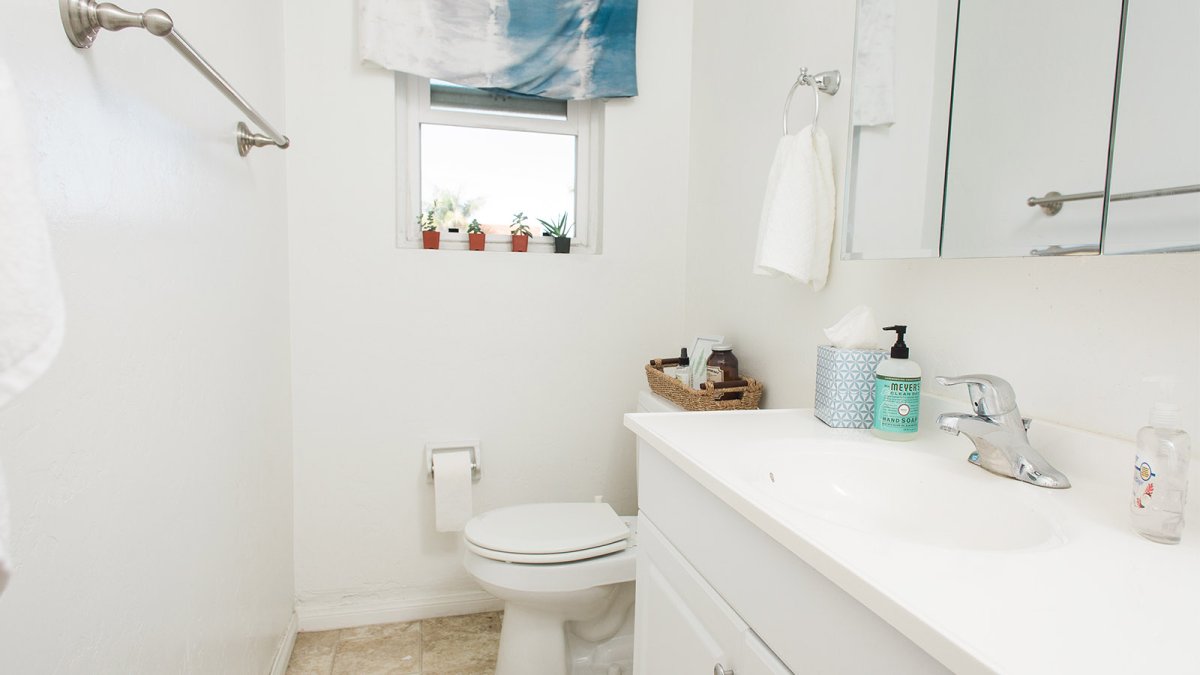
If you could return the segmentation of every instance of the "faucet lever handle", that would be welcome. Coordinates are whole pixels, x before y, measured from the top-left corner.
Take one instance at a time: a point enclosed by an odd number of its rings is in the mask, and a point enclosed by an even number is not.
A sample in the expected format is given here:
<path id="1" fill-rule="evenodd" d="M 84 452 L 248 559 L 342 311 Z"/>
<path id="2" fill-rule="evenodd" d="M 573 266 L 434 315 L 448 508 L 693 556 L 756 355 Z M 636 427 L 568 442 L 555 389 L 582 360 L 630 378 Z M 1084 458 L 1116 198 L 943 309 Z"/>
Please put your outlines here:
<path id="1" fill-rule="evenodd" d="M 987 374 L 970 374 L 955 377 L 937 376 L 936 381 L 943 385 L 968 384 L 968 392 L 973 408 L 978 415 L 992 417 L 1010 413 L 1017 409 L 1015 394 L 1010 384 L 1002 378 Z"/>

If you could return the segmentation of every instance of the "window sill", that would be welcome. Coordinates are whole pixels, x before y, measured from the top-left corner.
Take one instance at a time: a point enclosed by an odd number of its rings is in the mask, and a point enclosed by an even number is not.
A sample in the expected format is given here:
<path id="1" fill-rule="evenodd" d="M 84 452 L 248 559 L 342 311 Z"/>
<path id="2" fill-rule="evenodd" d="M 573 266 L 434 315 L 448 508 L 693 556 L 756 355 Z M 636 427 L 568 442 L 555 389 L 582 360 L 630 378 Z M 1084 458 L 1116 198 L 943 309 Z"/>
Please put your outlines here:
<path id="1" fill-rule="evenodd" d="M 469 244 L 467 234 L 441 232 L 439 249 L 424 249 L 422 240 L 419 235 L 415 238 L 406 237 L 397 242 L 397 248 L 417 250 L 466 251 L 473 253 L 514 253 L 511 249 L 512 239 L 510 235 L 486 235 L 484 251 L 469 251 Z M 542 236 L 530 236 L 527 253 L 538 255 L 555 253 L 553 238 Z M 573 241 L 570 254 L 592 255 L 596 253 L 592 247 L 578 241 Z"/>

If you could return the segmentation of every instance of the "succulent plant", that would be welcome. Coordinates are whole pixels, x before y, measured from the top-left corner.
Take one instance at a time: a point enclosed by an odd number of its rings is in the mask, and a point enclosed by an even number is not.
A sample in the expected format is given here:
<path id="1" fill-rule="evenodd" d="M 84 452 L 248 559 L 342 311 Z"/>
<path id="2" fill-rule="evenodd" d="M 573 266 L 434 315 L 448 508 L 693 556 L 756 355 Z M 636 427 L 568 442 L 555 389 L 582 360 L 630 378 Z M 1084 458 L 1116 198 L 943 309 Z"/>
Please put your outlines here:
<path id="1" fill-rule="evenodd" d="M 568 213 L 562 212 L 556 221 L 549 221 L 538 218 L 542 226 L 544 232 L 548 235 L 557 238 L 570 237 L 573 225 L 567 225 Z"/>
<path id="2" fill-rule="evenodd" d="M 484 233 L 483 229 L 478 220 L 472 219 L 468 226 L 467 231 L 468 234 L 482 234 Z"/>
<path id="3" fill-rule="evenodd" d="M 528 224 L 527 225 L 528 218 L 523 212 L 519 212 L 513 215 L 512 225 L 510 226 L 510 230 L 513 235 L 518 235 L 531 236 L 531 230 Z"/>
<path id="4" fill-rule="evenodd" d="M 438 230 L 438 224 L 435 222 L 434 211 L 435 210 L 431 209 L 418 215 L 417 221 L 422 231 L 434 231 Z"/>

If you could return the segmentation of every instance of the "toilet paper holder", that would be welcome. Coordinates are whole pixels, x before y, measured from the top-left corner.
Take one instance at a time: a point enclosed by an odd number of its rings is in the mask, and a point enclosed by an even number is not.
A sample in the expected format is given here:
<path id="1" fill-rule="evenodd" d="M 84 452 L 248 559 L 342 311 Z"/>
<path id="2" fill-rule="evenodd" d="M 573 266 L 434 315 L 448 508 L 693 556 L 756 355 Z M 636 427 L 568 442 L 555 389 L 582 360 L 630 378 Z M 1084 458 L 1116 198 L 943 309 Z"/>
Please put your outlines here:
<path id="1" fill-rule="evenodd" d="M 471 464 L 472 482 L 478 482 L 481 477 L 481 447 L 479 441 L 459 441 L 457 442 L 449 442 L 427 443 L 425 447 L 425 464 L 428 481 L 432 482 L 434 478 L 434 470 L 433 459 L 435 454 L 441 453 L 461 451 L 465 450 L 469 452 Z"/>

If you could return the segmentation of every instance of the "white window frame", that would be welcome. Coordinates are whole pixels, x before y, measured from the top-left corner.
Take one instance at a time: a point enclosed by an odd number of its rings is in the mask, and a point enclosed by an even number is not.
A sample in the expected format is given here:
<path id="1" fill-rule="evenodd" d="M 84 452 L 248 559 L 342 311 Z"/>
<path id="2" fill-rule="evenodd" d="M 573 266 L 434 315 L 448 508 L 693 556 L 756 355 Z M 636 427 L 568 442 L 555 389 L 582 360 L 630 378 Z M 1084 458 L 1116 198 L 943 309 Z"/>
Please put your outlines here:
<path id="1" fill-rule="evenodd" d="M 572 253 L 599 253 L 601 236 L 603 101 L 567 101 L 567 119 L 548 119 L 456 110 L 440 110 L 431 108 L 429 79 L 398 73 L 396 77 L 397 113 L 397 248 L 421 248 L 421 233 L 415 218 L 421 209 L 421 140 L 420 127 L 423 123 L 477 128 L 562 134 L 576 136 L 575 228 L 572 243 Z M 536 213 L 531 219 L 530 252 L 553 253 L 553 238 L 542 236 Z M 441 230 L 441 249 L 466 250 L 468 241 L 466 232 L 451 233 Z M 487 235 L 489 250 L 495 244 L 498 251 L 506 250 L 503 246 L 510 241 L 509 235 Z"/>

